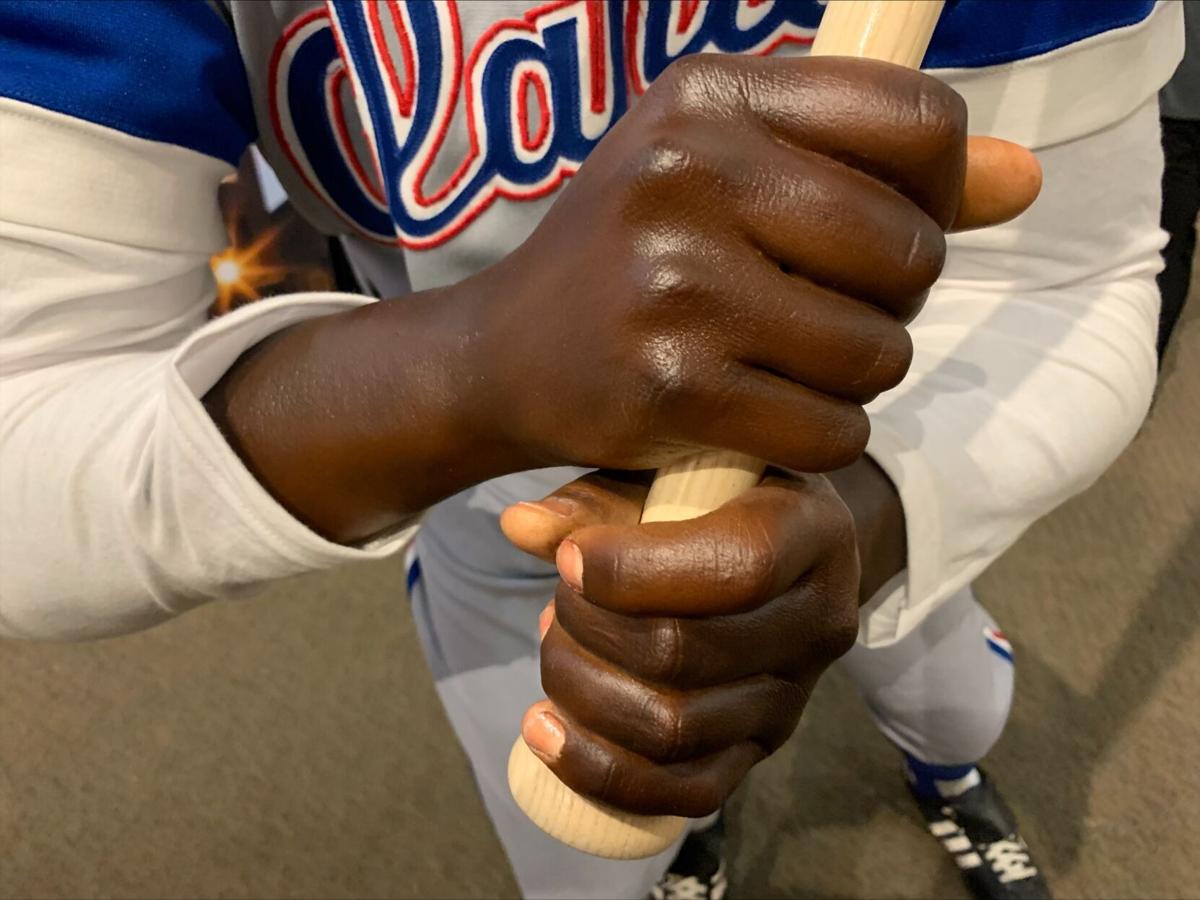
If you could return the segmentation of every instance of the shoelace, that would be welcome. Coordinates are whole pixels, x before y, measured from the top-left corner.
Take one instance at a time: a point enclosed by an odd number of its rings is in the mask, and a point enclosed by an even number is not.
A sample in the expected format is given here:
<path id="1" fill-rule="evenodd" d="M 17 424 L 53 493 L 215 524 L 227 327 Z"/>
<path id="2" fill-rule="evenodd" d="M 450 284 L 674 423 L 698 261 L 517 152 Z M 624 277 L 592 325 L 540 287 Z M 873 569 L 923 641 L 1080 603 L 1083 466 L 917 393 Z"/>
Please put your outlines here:
<path id="1" fill-rule="evenodd" d="M 681 877 L 677 875 L 669 875 L 664 885 L 660 883 L 653 895 L 660 900 L 709 900 L 708 884 L 693 876 Z"/>
<path id="2" fill-rule="evenodd" d="M 1038 874 L 1037 868 L 1031 864 L 1027 846 L 1021 840 L 1009 838 L 988 844 L 984 856 L 991 864 L 993 870 L 999 877 L 1000 883 L 1005 884 L 1033 877 Z"/>
<path id="3" fill-rule="evenodd" d="M 721 900 L 725 895 L 727 886 L 724 861 L 721 861 L 717 872 L 708 880 L 703 880 L 695 876 L 684 876 L 674 873 L 667 874 L 651 891 L 652 900 Z"/>

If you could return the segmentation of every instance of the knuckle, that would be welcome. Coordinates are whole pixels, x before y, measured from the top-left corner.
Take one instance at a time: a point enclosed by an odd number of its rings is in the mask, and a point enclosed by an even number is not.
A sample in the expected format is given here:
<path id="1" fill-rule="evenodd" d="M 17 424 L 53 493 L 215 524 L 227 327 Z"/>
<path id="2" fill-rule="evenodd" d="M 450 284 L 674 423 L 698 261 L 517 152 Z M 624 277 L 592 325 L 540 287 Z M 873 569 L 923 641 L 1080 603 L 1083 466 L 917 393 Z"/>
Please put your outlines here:
<path id="1" fill-rule="evenodd" d="M 841 497 L 831 487 L 830 508 L 827 518 L 831 531 L 834 549 L 844 554 L 851 554 L 855 552 L 857 539 L 856 526 L 853 515 Z"/>
<path id="2" fill-rule="evenodd" d="M 870 421 L 864 409 L 856 403 L 846 402 L 839 404 L 831 415 L 829 432 L 831 436 L 823 448 L 823 453 L 816 454 L 815 465 L 795 467 L 810 471 L 830 471 L 843 468 L 855 462 L 865 451 L 870 434 Z"/>
<path id="3" fill-rule="evenodd" d="M 906 375 L 912 362 L 914 350 L 911 337 L 907 329 L 897 323 L 889 322 L 872 344 L 873 359 L 860 384 L 864 391 L 864 400 L 900 385 Z"/>
<path id="4" fill-rule="evenodd" d="M 942 227 L 948 226 L 956 211 L 961 193 L 966 162 L 966 105 L 958 94 L 937 80 L 925 77 L 917 83 L 915 146 L 919 163 L 929 174 L 921 193 L 920 206 Z M 920 242 L 929 249 L 928 259 L 932 264 L 933 278 L 940 271 L 944 250 L 944 240 L 930 240 Z"/>
<path id="5" fill-rule="evenodd" d="M 552 766 L 557 778 L 573 791 L 595 800 L 613 805 L 620 805 L 628 799 L 621 785 L 621 765 L 601 746 L 597 746 L 587 733 L 576 733 L 574 737 L 579 749 L 566 766 L 560 762 Z"/>
<path id="6" fill-rule="evenodd" d="M 651 230 L 641 235 L 643 244 L 659 252 L 665 247 L 680 246 L 680 236 L 707 233 L 709 223 L 703 211 L 728 198 L 740 178 L 739 170 L 713 148 L 720 147 L 720 140 L 713 140 L 711 128 L 686 124 L 650 130 L 643 143 L 631 152 L 625 165 L 623 182 L 629 186 L 621 207 L 627 221 Z"/>
<path id="7" fill-rule="evenodd" d="M 645 747 L 645 755 L 659 762 L 674 760 L 678 758 L 682 749 L 682 737 L 685 726 L 685 715 L 678 702 L 666 698 L 656 693 L 650 692 L 643 703 L 645 719 L 652 726 L 644 733 Z"/>
<path id="8" fill-rule="evenodd" d="M 658 336 L 648 339 L 641 348 L 636 363 L 636 373 L 644 388 L 643 392 L 649 401 L 648 405 L 655 408 L 672 405 L 673 401 L 683 391 L 682 360 L 684 354 L 677 340 L 668 336 Z"/>
<path id="9" fill-rule="evenodd" d="M 573 669 L 571 655 L 561 639 L 560 627 L 556 622 L 547 633 L 541 645 L 540 660 L 540 670 L 543 687 L 552 699 L 569 701 L 568 689 L 573 681 Z"/>
<path id="10" fill-rule="evenodd" d="M 700 398 L 703 391 L 693 367 L 689 340 L 685 334 L 656 334 L 643 340 L 634 365 L 634 377 L 640 382 L 645 408 L 659 412 L 672 410 L 679 411 Z"/>
<path id="11" fill-rule="evenodd" d="M 548 638 L 556 627 L 573 636 L 575 632 L 584 629 L 586 620 L 575 613 L 576 605 L 583 602 L 582 597 L 564 580 L 560 578 L 556 583 L 554 596 L 556 611 L 552 624 L 551 632 L 546 633 Z"/>
<path id="12" fill-rule="evenodd" d="M 903 323 L 910 321 L 923 304 L 929 290 L 939 277 L 945 264 L 947 247 L 945 235 L 933 220 L 927 216 L 921 216 L 913 222 L 911 231 L 904 237 L 907 247 L 896 254 L 895 261 L 896 268 L 892 281 L 892 287 L 896 294 L 894 301 L 885 304 L 885 309 Z"/>
<path id="13" fill-rule="evenodd" d="M 917 107 L 918 122 L 926 130 L 926 138 L 931 151 L 938 155 L 958 153 L 965 138 L 967 127 L 967 108 L 964 100 L 956 91 L 941 81 L 923 73 L 917 73 Z"/>
<path id="14" fill-rule="evenodd" d="M 848 509 L 839 501 L 840 509 L 830 511 L 828 522 L 830 530 L 830 551 L 834 564 L 830 567 L 831 575 L 821 587 L 822 608 L 817 639 L 820 655 L 827 660 L 833 660 L 845 654 L 856 642 L 859 632 L 859 626 L 857 537 L 854 520 Z"/>
<path id="15" fill-rule="evenodd" d="M 917 282 L 918 289 L 922 291 L 930 288 L 940 275 L 945 263 L 947 248 L 945 234 L 931 219 L 923 219 L 919 228 L 914 236 L 907 262 Z"/>
<path id="16" fill-rule="evenodd" d="M 716 811 L 725 801 L 729 792 L 722 786 L 720 776 L 714 771 L 710 771 L 696 781 L 690 792 L 688 816 L 697 817 L 704 816 Z"/>
<path id="17" fill-rule="evenodd" d="M 771 679 L 771 700 L 769 708 L 764 711 L 756 739 L 763 748 L 772 753 L 779 749 L 796 729 L 810 696 L 810 689 L 802 683 L 785 679 Z"/>
<path id="18" fill-rule="evenodd" d="M 830 617 L 821 642 L 827 659 L 833 660 L 841 657 L 853 647 L 859 634 L 859 624 L 856 602 L 852 607 L 845 603 L 838 603 L 836 607 L 837 615 Z"/>
<path id="19" fill-rule="evenodd" d="M 899 385 L 907 375 L 914 358 L 914 347 L 911 335 L 906 328 L 897 328 L 889 346 L 881 352 L 878 367 L 881 379 L 880 390 L 889 390 Z"/>
<path id="20" fill-rule="evenodd" d="M 680 680 L 684 662 L 684 654 L 683 637 L 676 619 L 663 619 L 653 625 L 649 634 L 649 651 L 644 662 L 645 677 L 672 686 Z"/>
<path id="21" fill-rule="evenodd" d="M 645 256 L 637 277 L 637 290 L 641 306 L 658 309 L 686 304 L 693 298 L 698 288 L 698 280 L 695 275 L 695 265 L 687 255 L 679 252 L 650 250 Z"/>
<path id="22" fill-rule="evenodd" d="M 740 553 L 739 568 L 743 581 L 741 586 L 742 602 L 739 607 L 749 609 L 756 608 L 770 601 L 775 596 L 778 571 L 778 542 L 772 538 L 769 525 L 765 522 L 759 521 Z"/>
<path id="23" fill-rule="evenodd" d="M 707 308 L 709 291 L 697 276 L 697 263 L 683 254 L 673 252 L 658 254 L 651 252 L 641 257 L 632 268 L 630 289 L 624 321 L 627 334 L 625 368 L 632 390 L 631 396 L 639 398 L 639 408 L 651 410 L 667 408 L 698 397 L 702 391 L 706 354 L 701 323 L 706 319 L 702 309 Z"/>
<path id="24" fill-rule="evenodd" d="M 677 58 L 658 76 L 651 88 L 661 98 L 667 98 L 667 102 L 674 108 L 687 111 L 700 93 L 706 93 L 708 84 L 718 63 L 712 58 L 707 58 L 699 54 L 688 54 Z"/>
<path id="25" fill-rule="evenodd" d="M 863 407 L 856 405 L 849 405 L 843 412 L 843 436 L 846 443 L 846 451 L 841 461 L 842 465 L 848 465 L 858 459 L 866 449 L 870 435 L 871 427 L 869 418 Z"/>
<path id="26" fill-rule="evenodd" d="M 657 188 L 665 183 L 672 184 L 693 174 L 697 168 L 701 157 L 678 132 L 672 133 L 659 131 L 643 143 L 633 155 L 631 163 L 637 176 L 638 183 L 644 187 Z"/>

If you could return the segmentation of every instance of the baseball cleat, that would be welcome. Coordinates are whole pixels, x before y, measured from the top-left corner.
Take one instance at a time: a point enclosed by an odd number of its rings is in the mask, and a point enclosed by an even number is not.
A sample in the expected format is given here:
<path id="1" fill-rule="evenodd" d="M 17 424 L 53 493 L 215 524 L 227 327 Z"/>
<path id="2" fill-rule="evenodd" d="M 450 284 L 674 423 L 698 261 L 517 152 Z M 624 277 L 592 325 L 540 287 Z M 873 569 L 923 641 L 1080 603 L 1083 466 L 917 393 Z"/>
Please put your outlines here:
<path id="1" fill-rule="evenodd" d="M 1031 857 L 1028 846 L 1018 833 L 1015 817 L 999 795 L 993 783 L 981 771 L 978 783 L 955 797 L 927 797 L 912 793 L 931 833 L 952 857 L 973 896 L 982 900 L 1048 900 L 1051 896 L 1047 883 Z"/>
<path id="2" fill-rule="evenodd" d="M 719 815 L 715 822 L 705 829 L 691 832 L 684 841 L 679 852 L 666 873 L 652 889 L 650 894 L 651 900 L 721 900 L 725 897 L 728 885 L 726 873 L 725 849 L 725 835 L 723 818 Z"/>

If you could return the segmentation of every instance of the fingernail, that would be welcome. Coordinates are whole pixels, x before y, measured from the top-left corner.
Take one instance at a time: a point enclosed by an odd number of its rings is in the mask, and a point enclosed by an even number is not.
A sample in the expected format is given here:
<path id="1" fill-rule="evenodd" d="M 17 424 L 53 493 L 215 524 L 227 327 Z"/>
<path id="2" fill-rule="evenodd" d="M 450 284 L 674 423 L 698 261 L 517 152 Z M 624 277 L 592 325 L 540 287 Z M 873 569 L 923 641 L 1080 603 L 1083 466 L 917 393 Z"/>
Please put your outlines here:
<path id="1" fill-rule="evenodd" d="M 550 496 L 532 505 L 541 507 L 556 515 L 566 518 L 574 515 L 578 507 L 576 502 L 567 498 L 556 496 Z"/>
<path id="2" fill-rule="evenodd" d="M 539 640 L 543 640 L 552 623 L 554 618 L 554 602 L 552 599 L 539 615 L 538 627 L 539 631 Z"/>
<path id="3" fill-rule="evenodd" d="M 581 551 L 572 540 L 564 540 L 556 550 L 556 565 L 560 575 L 574 591 L 582 593 L 583 562 Z"/>
<path id="4" fill-rule="evenodd" d="M 523 724 L 522 736 L 526 743 L 539 757 L 548 762 L 556 761 L 560 755 L 565 742 L 565 730 L 562 721 L 552 713 L 544 710 L 535 715 L 527 716 Z"/>

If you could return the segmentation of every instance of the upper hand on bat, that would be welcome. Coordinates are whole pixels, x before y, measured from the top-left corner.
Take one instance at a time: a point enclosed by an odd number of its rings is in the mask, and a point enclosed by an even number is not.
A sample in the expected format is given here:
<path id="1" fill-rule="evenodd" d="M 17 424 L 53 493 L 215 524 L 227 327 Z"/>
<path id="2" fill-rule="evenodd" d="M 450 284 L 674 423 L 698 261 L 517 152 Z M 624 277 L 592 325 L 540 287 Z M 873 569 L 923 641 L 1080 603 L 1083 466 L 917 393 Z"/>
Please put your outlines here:
<path id="1" fill-rule="evenodd" d="M 557 561 L 564 579 L 542 618 L 542 684 L 550 699 L 532 707 L 523 721 L 522 735 L 565 784 L 580 793 L 633 812 L 700 816 L 715 810 L 754 764 L 779 747 L 794 729 L 819 674 L 852 645 L 858 630 L 858 560 L 851 515 L 824 477 L 771 474 L 762 483 L 709 515 L 682 522 L 638 524 L 645 487 L 597 472 L 564 487 L 547 502 L 512 506 L 501 520 L 506 533 L 522 549 Z"/>
<path id="2" fill-rule="evenodd" d="M 518 385 L 490 407 L 487 432 L 533 452 L 539 465 L 568 463 L 621 469 L 648 468 L 697 450 L 726 448 L 799 471 L 824 471 L 847 465 L 863 451 L 869 431 L 863 405 L 902 380 L 912 356 L 906 327 L 943 267 L 946 228 L 976 226 L 1014 215 L 1031 202 L 1041 177 L 1034 157 L 1017 146 L 985 138 L 967 145 L 965 104 L 953 90 L 932 77 L 887 63 L 827 57 L 795 61 L 699 54 L 676 61 L 599 144 L 527 242 L 486 274 L 486 295 L 504 294 L 504 302 L 485 303 L 478 340 L 481 359 L 495 361 L 480 382 L 483 387 Z"/>

